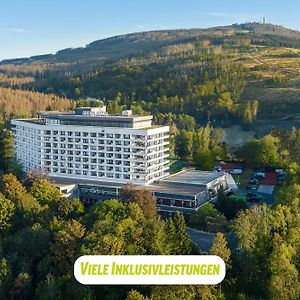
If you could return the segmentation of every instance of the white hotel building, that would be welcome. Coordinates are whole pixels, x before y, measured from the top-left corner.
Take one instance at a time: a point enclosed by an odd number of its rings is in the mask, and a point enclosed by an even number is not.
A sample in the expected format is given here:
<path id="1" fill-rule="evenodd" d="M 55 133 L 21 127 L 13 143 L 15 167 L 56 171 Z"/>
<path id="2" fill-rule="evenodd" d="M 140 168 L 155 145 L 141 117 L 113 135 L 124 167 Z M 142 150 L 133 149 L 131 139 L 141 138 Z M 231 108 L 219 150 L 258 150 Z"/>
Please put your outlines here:
<path id="1" fill-rule="evenodd" d="M 81 179 L 118 183 L 126 183 L 130 182 L 134 184 L 147 185 L 168 175 L 169 163 L 169 127 L 152 125 L 152 116 L 142 116 L 132 115 L 131 111 L 123 111 L 122 114 L 114 115 L 107 114 L 105 106 L 97 108 L 77 108 L 74 113 L 45 112 L 39 113 L 37 119 L 16 119 L 11 121 L 12 127 L 15 137 L 17 158 L 21 163 L 25 171 L 38 170 L 46 170 L 52 179 L 58 178 Z"/>

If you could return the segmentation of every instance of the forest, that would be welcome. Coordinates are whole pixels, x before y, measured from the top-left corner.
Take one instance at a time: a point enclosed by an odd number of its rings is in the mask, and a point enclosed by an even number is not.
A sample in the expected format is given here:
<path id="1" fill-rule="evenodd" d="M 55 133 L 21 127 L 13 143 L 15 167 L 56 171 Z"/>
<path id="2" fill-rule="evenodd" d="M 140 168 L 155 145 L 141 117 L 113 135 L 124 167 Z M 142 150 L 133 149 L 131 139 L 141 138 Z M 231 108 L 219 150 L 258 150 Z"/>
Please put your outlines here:
<path id="1" fill-rule="evenodd" d="M 300 215 L 300 169 L 299 164 L 300 134 L 299 130 L 288 131 L 276 130 L 266 137 L 251 141 L 242 148 L 239 154 L 251 168 L 255 160 L 266 167 L 281 164 L 287 171 L 286 179 L 275 195 L 275 204 L 271 206 L 264 204 L 254 205 L 249 208 L 228 200 L 220 189 L 216 204 L 207 204 L 191 215 L 175 214 L 172 218 L 162 219 L 157 213 L 155 200 L 150 192 L 127 185 L 122 189 L 120 198 L 97 203 L 86 208 L 78 199 L 71 201 L 64 197 L 60 193 L 48 180 L 46 174 L 34 173 L 24 174 L 15 160 L 13 137 L 9 129 L 3 129 L 0 138 L 0 233 L 0 299 L 122 299 L 126 300 L 159 299 L 169 300 L 182 299 L 192 300 L 203 299 L 297 299 L 300 295 L 299 259 L 300 255 L 299 225 Z M 90 254 L 152 255 L 201 254 L 201 250 L 193 244 L 187 231 L 187 226 L 216 233 L 209 253 L 221 256 L 226 263 L 227 273 L 225 280 L 219 285 L 205 286 L 84 286 L 76 282 L 73 276 L 73 264 L 79 255 Z M 210 127 L 195 132 L 196 149 L 213 149 L 217 147 L 210 138 Z M 229 244 L 229 233 L 234 234 L 237 240 L 238 248 Z"/>

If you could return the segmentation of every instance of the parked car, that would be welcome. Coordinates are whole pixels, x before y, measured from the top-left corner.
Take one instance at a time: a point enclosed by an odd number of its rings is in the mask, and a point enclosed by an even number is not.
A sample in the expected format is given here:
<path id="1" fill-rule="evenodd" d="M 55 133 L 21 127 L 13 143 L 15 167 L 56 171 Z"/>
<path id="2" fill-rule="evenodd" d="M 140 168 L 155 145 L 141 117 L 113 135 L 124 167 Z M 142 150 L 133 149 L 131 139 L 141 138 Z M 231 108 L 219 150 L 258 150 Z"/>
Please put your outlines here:
<path id="1" fill-rule="evenodd" d="M 253 190 L 257 190 L 258 186 L 256 185 L 252 185 L 251 189 Z"/>
<path id="2" fill-rule="evenodd" d="M 259 178 L 265 178 L 266 177 L 265 172 L 255 172 L 253 175 Z"/>
<path id="3" fill-rule="evenodd" d="M 259 183 L 258 180 L 259 179 L 252 179 L 248 182 L 251 184 L 253 184 L 257 185 Z"/>
<path id="4" fill-rule="evenodd" d="M 215 172 L 221 172 L 222 170 L 223 169 L 219 166 L 215 166 L 212 171 Z"/>
<path id="5" fill-rule="evenodd" d="M 232 172 L 229 172 L 233 175 L 241 175 L 243 172 L 243 170 L 239 168 L 236 168 L 230 171 Z"/>

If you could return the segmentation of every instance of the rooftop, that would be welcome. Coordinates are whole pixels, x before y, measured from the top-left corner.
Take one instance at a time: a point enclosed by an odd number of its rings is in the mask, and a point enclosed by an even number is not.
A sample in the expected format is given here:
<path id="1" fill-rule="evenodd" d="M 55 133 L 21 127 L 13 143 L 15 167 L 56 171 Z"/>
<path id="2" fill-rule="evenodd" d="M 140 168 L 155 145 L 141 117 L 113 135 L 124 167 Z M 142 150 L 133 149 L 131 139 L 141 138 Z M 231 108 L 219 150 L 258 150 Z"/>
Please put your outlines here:
<path id="1" fill-rule="evenodd" d="M 45 125 L 64 125 L 87 126 L 112 127 L 118 127 L 140 129 L 152 129 L 152 123 L 153 115 L 134 115 L 131 110 L 125 110 L 119 114 L 108 114 L 105 105 L 101 107 L 82 107 L 76 108 L 74 112 L 65 112 L 49 111 L 37 112 L 38 118 L 33 119 L 29 119 L 23 120 L 27 122 L 34 123 Z"/>
<path id="2" fill-rule="evenodd" d="M 177 183 L 181 183 L 193 185 L 202 185 L 204 186 L 213 181 L 219 178 L 225 174 L 226 173 L 220 172 L 203 171 L 191 170 L 186 170 L 181 172 L 180 172 L 173 175 L 163 180 L 163 181 Z"/>
<path id="3" fill-rule="evenodd" d="M 140 186 L 140 188 L 145 188 L 148 190 L 162 193 L 175 194 L 184 196 L 193 197 L 206 190 L 206 185 L 212 181 L 224 175 L 226 173 L 221 173 L 201 171 L 184 171 L 174 175 L 145 186 Z M 51 181 L 54 185 L 59 186 L 73 184 L 86 185 L 93 186 L 120 187 L 124 186 L 124 184 L 120 183 L 107 182 L 98 180 L 92 180 L 64 178 L 58 178 L 54 177 L 56 178 L 51 178 Z"/>
<path id="4" fill-rule="evenodd" d="M 144 120 L 152 120 L 153 117 L 150 115 L 134 115 L 131 110 L 125 110 L 118 114 L 109 114 L 106 110 L 106 106 L 99 107 L 81 107 L 75 108 L 75 112 L 68 112 L 48 111 L 38 112 L 38 115 L 42 118 L 50 119 L 67 120 L 71 119 L 76 120 L 100 120 L 98 119 L 107 120 L 112 120 L 117 121 L 128 122 Z"/>
<path id="5" fill-rule="evenodd" d="M 161 181 L 149 185 L 144 188 L 157 192 L 169 194 L 173 194 L 185 196 L 191 196 L 193 197 L 206 190 L 205 186 L 198 185 L 194 184 L 183 183 L 179 183 L 166 180 L 161 180 Z"/>

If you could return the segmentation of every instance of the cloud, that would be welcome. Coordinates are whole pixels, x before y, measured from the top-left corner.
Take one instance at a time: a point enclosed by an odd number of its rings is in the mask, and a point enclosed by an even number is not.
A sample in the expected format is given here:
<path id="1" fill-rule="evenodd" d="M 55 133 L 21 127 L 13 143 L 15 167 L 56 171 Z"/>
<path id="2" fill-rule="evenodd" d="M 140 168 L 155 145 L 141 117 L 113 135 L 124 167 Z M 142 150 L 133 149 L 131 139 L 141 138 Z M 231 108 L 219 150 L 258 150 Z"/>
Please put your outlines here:
<path id="1" fill-rule="evenodd" d="M 7 31 L 17 33 L 29 33 L 29 31 L 25 29 L 21 28 L 9 28 L 5 30 Z"/>

